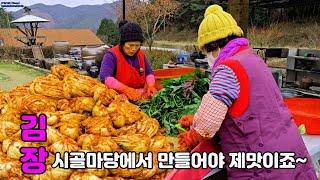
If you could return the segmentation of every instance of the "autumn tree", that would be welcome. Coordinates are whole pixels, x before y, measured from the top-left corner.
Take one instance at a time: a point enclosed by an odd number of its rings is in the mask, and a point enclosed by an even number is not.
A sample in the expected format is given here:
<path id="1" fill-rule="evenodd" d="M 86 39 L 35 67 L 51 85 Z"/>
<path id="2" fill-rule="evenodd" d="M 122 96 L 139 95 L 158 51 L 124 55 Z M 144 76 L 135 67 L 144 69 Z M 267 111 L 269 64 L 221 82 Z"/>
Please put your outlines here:
<path id="1" fill-rule="evenodd" d="M 178 2 L 174 0 L 151 0 L 147 1 L 133 0 L 126 0 L 126 19 L 134 22 L 138 23 L 144 31 L 147 45 L 148 45 L 150 51 L 154 41 L 157 32 L 163 28 L 167 20 L 171 18 L 176 11 L 178 7 Z"/>

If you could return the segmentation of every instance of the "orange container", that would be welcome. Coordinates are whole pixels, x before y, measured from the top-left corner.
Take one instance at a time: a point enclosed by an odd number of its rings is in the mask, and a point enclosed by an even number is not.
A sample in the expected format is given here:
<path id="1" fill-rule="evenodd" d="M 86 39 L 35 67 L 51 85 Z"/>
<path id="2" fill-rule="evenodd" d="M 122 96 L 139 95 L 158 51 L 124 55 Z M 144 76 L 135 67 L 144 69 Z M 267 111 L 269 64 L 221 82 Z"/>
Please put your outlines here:
<path id="1" fill-rule="evenodd" d="M 293 116 L 295 123 L 299 126 L 304 123 L 306 129 L 306 133 L 309 134 L 315 134 L 319 135 L 320 133 L 320 99 L 308 98 L 289 98 L 284 100 L 286 105 L 287 105 L 291 112 Z"/>
<path id="2" fill-rule="evenodd" d="M 181 68 L 174 68 L 162 69 L 154 70 L 154 73 L 156 81 L 156 87 L 157 89 L 161 89 L 163 88 L 162 81 L 163 80 L 178 78 L 182 76 L 183 75 L 194 72 L 196 69 L 197 68 L 189 67 L 183 67 Z"/>

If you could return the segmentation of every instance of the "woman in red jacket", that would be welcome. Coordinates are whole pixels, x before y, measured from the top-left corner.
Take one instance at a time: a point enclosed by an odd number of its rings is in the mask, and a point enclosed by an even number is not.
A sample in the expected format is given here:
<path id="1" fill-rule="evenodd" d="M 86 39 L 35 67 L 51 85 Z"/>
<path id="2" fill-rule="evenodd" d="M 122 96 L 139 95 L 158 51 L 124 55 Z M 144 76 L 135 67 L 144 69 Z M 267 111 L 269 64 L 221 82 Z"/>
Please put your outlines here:
<path id="1" fill-rule="evenodd" d="M 129 22 L 125 22 L 120 24 L 120 45 L 115 46 L 105 53 L 102 63 L 100 73 L 100 80 L 105 83 L 107 87 L 115 90 L 120 93 L 125 95 L 131 100 L 135 101 L 140 99 L 143 97 L 148 97 L 152 96 L 156 92 L 155 83 L 155 78 L 150 64 L 144 53 L 140 48 L 144 40 L 142 29 L 137 24 Z"/>

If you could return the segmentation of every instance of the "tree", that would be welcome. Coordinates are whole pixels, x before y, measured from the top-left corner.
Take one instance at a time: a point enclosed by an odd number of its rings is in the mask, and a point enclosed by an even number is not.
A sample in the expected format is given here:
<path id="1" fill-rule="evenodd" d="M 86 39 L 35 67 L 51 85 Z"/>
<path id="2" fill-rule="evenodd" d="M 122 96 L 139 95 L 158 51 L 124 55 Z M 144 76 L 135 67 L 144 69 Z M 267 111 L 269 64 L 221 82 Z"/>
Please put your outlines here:
<path id="1" fill-rule="evenodd" d="M 114 45 L 118 43 L 119 39 L 119 34 L 117 25 L 111 20 L 105 18 L 101 20 L 100 25 L 97 31 L 97 36 L 101 38 L 105 43 Z"/>
<path id="2" fill-rule="evenodd" d="M 197 30 L 202 20 L 203 20 L 205 11 L 207 7 L 213 4 L 220 4 L 225 1 L 221 0 L 179 0 L 180 5 L 177 11 L 174 16 L 173 23 L 177 26 L 179 30 L 186 28 L 190 29 Z"/>
<path id="3" fill-rule="evenodd" d="M 228 2 L 228 11 L 233 17 L 237 22 L 240 27 L 241 27 L 243 31 L 245 36 L 247 35 L 248 24 L 249 14 L 249 0 L 234 0 Z"/>
<path id="4" fill-rule="evenodd" d="M 6 28 L 13 27 L 12 23 L 11 25 L 10 23 L 13 19 L 13 17 L 11 13 L 10 12 L 6 12 L 1 6 L 0 9 L 0 28 Z"/>
<path id="5" fill-rule="evenodd" d="M 177 9 L 178 5 L 177 1 L 173 0 L 153 0 L 147 1 L 127 0 L 126 5 L 127 19 L 134 22 L 138 23 L 144 31 L 145 36 L 147 44 L 150 51 L 157 33 L 163 26 L 167 20 L 171 18 Z"/>

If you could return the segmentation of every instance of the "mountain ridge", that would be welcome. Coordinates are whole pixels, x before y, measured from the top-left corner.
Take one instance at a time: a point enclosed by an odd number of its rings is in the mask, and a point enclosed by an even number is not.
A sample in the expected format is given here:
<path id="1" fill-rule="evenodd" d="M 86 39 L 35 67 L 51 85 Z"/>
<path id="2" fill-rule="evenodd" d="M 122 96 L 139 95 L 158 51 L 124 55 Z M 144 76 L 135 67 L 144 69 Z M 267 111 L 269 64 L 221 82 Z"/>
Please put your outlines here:
<path id="1" fill-rule="evenodd" d="M 95 32 L 98 28 L 102 19 L 105 18 L 115 21 L 117 20 L 117 15 L 116 10 L 119 5 L 119 1 L 116 2 L 103 4 L 99 5 L 82 5 L 75 7 L 68 7 L 60 4 L 52 5 L 47 5 L 40 3 L 35 4 L 30 6 L 31 10 L 31 14 L 37 16 L 50 20 L 50 23 L 44 23 L 39 27 L 48 28 L 88 28 Z M 13 12 L 14 19 L 23 16 L 23 9 Z"/>

